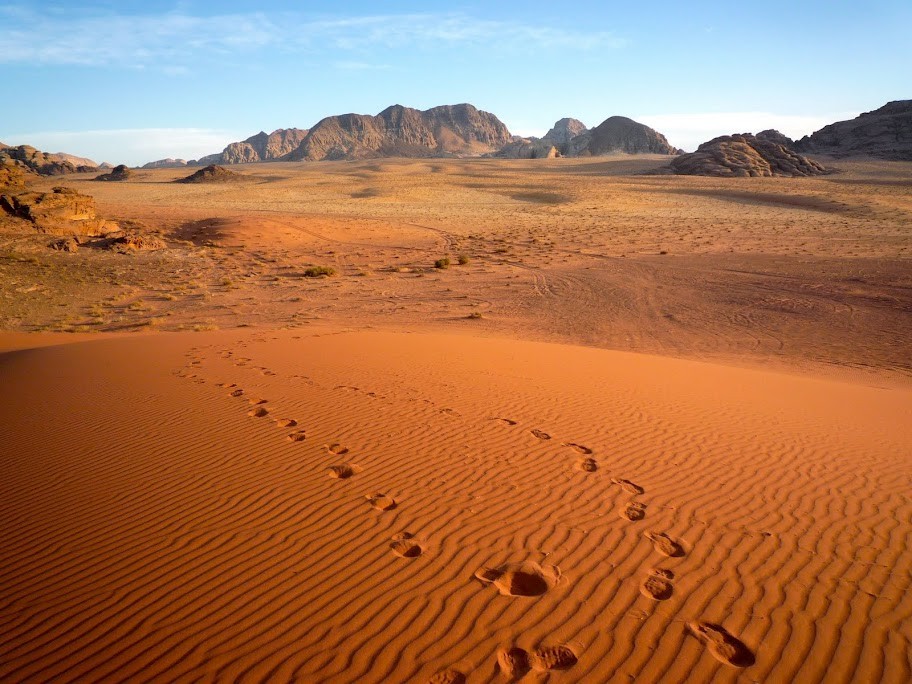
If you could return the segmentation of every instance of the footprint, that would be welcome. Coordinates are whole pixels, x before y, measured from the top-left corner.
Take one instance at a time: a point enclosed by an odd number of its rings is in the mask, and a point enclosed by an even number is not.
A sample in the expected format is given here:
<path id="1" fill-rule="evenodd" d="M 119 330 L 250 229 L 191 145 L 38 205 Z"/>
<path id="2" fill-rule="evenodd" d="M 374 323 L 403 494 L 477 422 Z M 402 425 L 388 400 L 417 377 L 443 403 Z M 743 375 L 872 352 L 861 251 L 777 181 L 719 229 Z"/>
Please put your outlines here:
<path id="1" fill-rule="evenodd" d="M 438 672 L 428 680 L 427 684 L 465 684 L 466 678 L 464 674 L 458 670 L 449 669 Z"/>
<path id="2" fill-rule="evenodd" d="M 343 455 L 349 453 L 349 448 L 345 447 L 338 443 L 333 443 L 325 446 L 328 452 L 337 455 Z"/>
<path id="3" fill-rule="evenodd" d="M 647 505 L 636 501 L 630 501 L 625 506 L 625 507 L 621 513 L 621 516 L 631 521 L 638 521 L 644 519 L 646 514 L 645 511 Z"/>
<path id="4" fill-rule="evenodd" d="M 543 647 L 533 650 L 529 658 L 529 663 L 532 668 L 539 671 L 560 670 L 564 670 L 570 668 L 578 662 L 578 657 L 568 646 L 557 646 Z"/>
<path id="5" fill-rule="evenodd" d="M 267 403 L 267 400 L 265 399 L 260 398 L 256 397 L 248 397 L 248 402 L 252 405 L 258 405 Z"/>
<path id="6" fill-rule="evenodd" d="M 374 493 L 376 494 L 368 495 L 365 497 L 371 506 L 376 509 L 382 511 L 386 511 L 394 509 L 397 505 L 395 499 L 382 493 Z"/>
<path id="7" fill-rule="evenodd" d="M 415 558 L 421 555 L 424 549 L 421 543 L 410 532 L 404 532 L 394 535 L 391 539 L 390 548 L 396 555 L 406 558 Z"/>
<path id="8" fill-rule="evenodd" d="M 510 426 L 515 426 L 517 423 L 517 421 L 511 419 L 505 418 L 492 418 L 492 420 L 494 420 Z"/>
<path id="9" fill-rule="evenodd" d="M 528 653 L 523 649 L 515 647 L 505 649 L 501 649 L 498 653 L 497 660 L 499 668 L 504 675 L 512 679 L 518 679 L 525 675 L 530 669 Z"/>
<path id="10" fill-rule="evenodd" d="M 236 389 L 230 393 L 230 396 L 235 397 L 239 397 L 243 395 L 245 390 L 241 389 Z"/>
<path id="11" fill-rule="evenodd" d="M 640 486 L 635 484 L 628 480 L 613 478 L 612 483 L 620 486 L 629 493 L 636 495 L 641 495 L 646 491 Z"/>
<path id="12" fill-rule="evenodd" d="M 303 430 L 299 430 L 292 433 L 287 436 L 287 440 L 294 442 L 300 442 L 306 440 L 306 432 Z"/>
<path id="13" fill-rule="evenodd" d="M 330 477 L 338 479 L 346 479 L 350 478 L 360 471 L 358 467 L 352 464 L 346 463 L 331 465 L 327 469 L 327 473 Z"/>
<path id="14" fill-rule="evenodd" d="M 280 419 L 276 419 L 276 423 L 278 427 L 283 428 L 288 428 L 297 426 L 298 422 L 294 419 L 288 418 L 282 418 Z"/>
<path id="15" fill-rule="evenodd" d="M 562 445 L 573 449 L 579 453 L 585 455 L 591 455 L 593 452 L 593 450 L 585 446 L 575 443 L 565 443 Z"/>
<path id="16" fill-rule="evenodd" d="M 664 533 L 658 533 L 648 532 L 644 534 L 649 540 L 653 542 L 655 551 L 669 557 L 680 557 L 686 555 L 682 545 Z"/>
<path id="17" fill-rule="evenodd" d="M 264 417 L 269 414 L 269 410 L 262 406 L 258 406 L 252 409 L 248 412 L 248 416 L 255 417 Z"/>
<path id="18" fill-rule="evenodd" d="M 588 472 L 595 472 L 598 468 L 598 464 L 593 458 L 587 458 L 582 460 L 578 463 L 578 467 L 583 471 Z"/>
<path id="19" fill-rule="evenodd" d="M 718 660 L 726 664 L 736 667 L 746 667 L 755 663 L 755 656 L 741 641 L 732 635 L 719 624 L 700 621 L 687 624 L 688 630 L 698 639 L 705 644 L 712 655 Z"/>
<path id="20" fill-rule="evenodd" d="M 492 583 L 502 595 L 530 597 L 543 595 L 559 581 L 561 574 L 560 570 L 557 566 L 549 565 L 542 566 L 532 560 L 520 563 L 507 563 L 494 568 L 482 568 L 475 572 L 475 577 L 484 583 Z"/>
<path id="21" fill-rule="evenodd" d="M 532 435 L 541 440 L 550 440 L 551 436 L 547 433 L 537 428 L 530 431 Z"/>
<path id="22" fill-rule="evenodd" d="M 669 599 L 673 593 L 673 586 L 671 581 L 674 577 L 672 571 L 661 569 L 653 569 L 640 586 L 640 590 L 643 595 L 653 600 L 660 601 Z"/>

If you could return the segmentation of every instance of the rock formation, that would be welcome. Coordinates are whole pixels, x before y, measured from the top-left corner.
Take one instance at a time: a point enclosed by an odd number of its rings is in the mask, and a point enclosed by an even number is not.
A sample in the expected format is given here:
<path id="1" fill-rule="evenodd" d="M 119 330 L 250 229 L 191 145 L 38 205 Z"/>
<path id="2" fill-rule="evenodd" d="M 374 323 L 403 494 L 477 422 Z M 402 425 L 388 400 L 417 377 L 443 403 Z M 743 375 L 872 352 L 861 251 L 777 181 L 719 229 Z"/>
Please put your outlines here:
<path id="1" fill-rule="evenodd" d="M 502 158 L 530 159 L 551 158 L 561 157 L 559 149 L 549 141 L 545 139 L 539 139 L 534 138 L 518 138 L 507 144 L 498 151 L 486 156 Z"/>
<path id="2" fill-rule="evenodd" d="M 70 188 L 56 186 L 51 193 L 33 192 L 0 195 L 0 209 L 13 216 L 31 221 L 39 232 L 60 235 L 97 235 L 108 225 L 106 221 L 96 218 L 94 200 L 91 196 L 83 195 Z"/>
<path id="3" fill-rule="evenodd" d="M 791 148 L 795 144 L 793 140 L 775 129 L 767 129 L 756 134 L 756 138 L 785 146 Z"/>
<path id="4" fill-rule="evenodd" d="M 200 160 L 200 162 L 218 157 L 210 163 L 226 164 L 245 163 L 275 160 L 285 156 L 297 149 L 308 133 L 306 129 L 289 128 L 291 129 L 278 129 L 270 134 L 261 132 L 243 141 L 229 144 L 220 155 L 210 155 Z"/>
<path id="5" fill-rule="evenodd" d="M 26 172 L 23 168 L 11 162 L 0 163 L 0 192 L 14 192 L 20 190 L 24 187 Z"/>
<path id="6" fill-rule="evenodd" d="M 669 144 L 664 136 L 649 127 L 623 116 L 612 116 L 596 127 L 572 138 L 569 142 L 568 151 L 569 156 L 602 156 L 616 153 L 637 154 L 675 154 L 679 151 Z"/>
<path id="7" fill-rule="evenodd" d="M 10 146 L 0 143 L 0 164 L 7 164 L 11 163 L 39 174 L 48 176 L 72 173 L 97 171 L 97 165 L 90 160 L 63 153 L 54 154 L 43 152 L 29 145 Z"/>
<path id="8" fill-rule="evenodd" d="M 664 171 L 684 175 L 723 176 L 810 176 L 828 173 L 824 167 L 781 144 L 762 139 L 750 134 L 722 136 L 701 144 L 696 152 L 680 155 L 674 159 Z"/>
<path id="9" fill-rule="evenodd" d="M 437 107 L 423 111 L 396 105 L 386 109 L 376 116 L 352 114 L 328 117 L 317 123 L 294 151 L 287 155 L 287 160 L 324 160 L 361 159 L 390 156 L 413 157 L 450 156 L 473 156 L 497 151 L 512 140 L 505 125 L 494 115 L 478 110 L 469 103 Z"/>
<path id="10" fill-rule="evenodd" d="M 158 160 L 144 164 L 141 168 L 144 169 L 171 168 L 181 168 L 187 166 L 188 162 L 183 159 L 166 158 L 164 159 Z"/>
<path id="11" fill-rule="evenodd" d="M 99 181 L 124 181 L 129 180 L 132 175 L 132 171 L 125 165 L 119 165 L 110 172 L 95 177 L 94 180 Z"/>
<path id="12" fill-rule="evenodd" d="M 568 155 L 570 141 L 574 138 L 588 131 L 587 127 L 579 120 L 572 118 L 561 118 L 540 140 L 546 141 L 553 145 L 564 155 Z"/>
<path id="13" fill-rule="evenodd" d="M 912 100 L 892 101 L 875 111 L 864 113 L 852 120 L 833 123 L 794 143 L 794 149 L 801 152 L 826 154 L 838 157 L 851 156 L 871 156 L 884 159 L 897 160 L 912 160 Z"/>
<path id="14" fill-rule="evenodd" d="M 177 183 L 207 183 L 228 182 L 237 180 L 243 178 L 243 176 L 216 165 L 210 165 L 195 172 L 189 176 L 173 181 Z"/>

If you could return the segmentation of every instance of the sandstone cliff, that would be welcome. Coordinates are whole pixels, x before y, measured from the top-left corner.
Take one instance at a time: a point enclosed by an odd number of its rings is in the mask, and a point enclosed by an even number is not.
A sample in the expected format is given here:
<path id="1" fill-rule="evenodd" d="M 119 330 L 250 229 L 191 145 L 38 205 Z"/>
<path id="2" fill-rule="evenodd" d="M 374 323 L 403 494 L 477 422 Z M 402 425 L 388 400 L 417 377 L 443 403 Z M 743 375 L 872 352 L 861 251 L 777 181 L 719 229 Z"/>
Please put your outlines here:
<path id="1" fill-rule="evenodd" d="M 41 175 L 59 175 L 71 173 L 97 171 L 97 164 L 91 160 L 63 153 L 45 153 L 29 145 L 11 146 L 0 143 L 0 164 L 9 163 L 17 165 Z"/>
<path id="2" fill-rule="evenodd" d="M 552 158 L 561 157 L 559 149 L 549 141 L 545 139 L 529 138 L 519 138 L 507 144 L 499 150 L 486 156 L 501 158 L 529 159 Z"/>
<path id="3" fill-rule="evenodd" d="M 649 127 L 623 116 L 612 116 L 596 127 L 572 138 L 569 142 L 568 151 L 569 156 L 602 156 L 616 153 L 637 154 L 675 154 L 679 151 L 670 145 L 664 136 Z"/>
<path id="4" fill-rule="evenodd" d="M 793 177 L 819 175 L 828 172 L 823 166 L 795 152 L 784 145 L 749 134 L 722 136 L 701 144 L 696 152 L 681 155 L 672 160 L 666 170 L 681 175 L 727 176 L 789 176 Z"/>
<path id="5" fill-rule="evenodd" d="M 81 194 L 71 188 L 55 187 L 51 193 L 27 192 L 14 195 L 8 194 L 0 195 L 0 210 L 13 216 L 32 222 L 39 232 L 60 235 L 97 235 L 110 224 L 96 217 L 94 199 L 90 196 Z"/>
<path id="6" fill-rule="evenodd" d="M 287 155 L 297 149 L 308 133 L 306 129 L 291 128 L 289 129 L 278 129 L 269 134 L 261 132 L 243 141 L 229 144 L 219 156 L 211 163 L 230 164 L 265 161 L 278 159 Z M 199 161 L 209 160 L 217 155 L 209 155 Z"/>
<path id="7" fill-rule="evenodd" d="M 794 143 L 794 149 L 807 153 L 820 153 L 838 157 L 851 156 L 871 156 L 884 159 L 897 160 L 912 160 L 912 100 L 892 101 L 875 111 L 864 113 L 852 120 L 833 123 Z"/>
<path id="8" fill-rule="evenodd" d="M 469 104 L 436 107 L 423 111 L 396 105 L 389 107 L 376 116 L 352 114 L 328 117 L 320 121 L 311 129 L 298 147 L 285 158 L 289 160 L 324 160 L 359 159 L 388 156 L 419 157 L 442 156 L 470 156 L 497 151 L 512 140 L 505 125 L 494 115 L 479 110 Z"/>

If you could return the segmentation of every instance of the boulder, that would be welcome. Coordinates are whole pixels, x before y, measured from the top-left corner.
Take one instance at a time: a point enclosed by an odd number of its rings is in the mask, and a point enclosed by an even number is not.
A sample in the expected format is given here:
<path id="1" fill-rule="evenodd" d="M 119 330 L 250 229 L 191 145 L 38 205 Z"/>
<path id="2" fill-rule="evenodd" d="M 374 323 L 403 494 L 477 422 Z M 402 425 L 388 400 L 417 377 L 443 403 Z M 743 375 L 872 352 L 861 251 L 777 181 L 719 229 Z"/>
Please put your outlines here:
<path id="1" fill-rule="evenodd" d="M 111 172 L 99 175 L 94 178 L 95 181 L 124 181 L 129 180 L 132 175 L 132 171 L 125 165 L 117 165 Z"/>
<path id="2" fill-rule="evenodd" d="M 695 175 L 729 177 L 785 176 L 789 177 L 812 176 L 829 173 L 822 165 L 803 156 L 781 144 L 762 139 L 749 133 L 716 138 L 700 145 L 696 152 L 677 156 L 665 170 L 680 175 Z"/>
<path id="3" fill-rule="evenodd" d="M 243 175 L 230 171 L 221 166 L 214 165 L 210 165 L 195 172 L 189 176 L 173 181 L 177 183 L 214 183 L 235 181 L 243 178 Z"/>

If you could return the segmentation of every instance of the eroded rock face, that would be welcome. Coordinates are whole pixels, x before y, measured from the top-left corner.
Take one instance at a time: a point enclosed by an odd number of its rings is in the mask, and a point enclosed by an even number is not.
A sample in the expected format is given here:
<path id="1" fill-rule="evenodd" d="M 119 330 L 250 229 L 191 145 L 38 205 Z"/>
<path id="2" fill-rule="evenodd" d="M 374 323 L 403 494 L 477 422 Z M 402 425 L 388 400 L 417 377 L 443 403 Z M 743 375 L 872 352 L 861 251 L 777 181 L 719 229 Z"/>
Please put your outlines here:
<path id="1" fill-rule="evenodd" d="M 869 156 L 892 160 L 912 160 L 912 100 L 892 101 L 875 111 L 864 113 L 852 120 L 833 123 L 794 143 L 794 149 L 800 152 L 825 154 L 838 157 L 851 156 Z"/>
<path id="2" fill-rule="evenodd" d="M 525 139 L 521 138 L 506 145 L 498 151 L 490 156 L 501 158 L 532 159 L 554 158 L 562 156 L 559 149 L 550 142 L 544 139 L 539 139 L 531 138 Z"/>
<path id="3" fill-rule="evenodd" d="M 325 160 L 362 159 L 389 156 L 415 157 L 479 155 L 496 151 L 511 141 L 510 133 L 504 124 L 492 114 L 478 110 L 469 103 L 437 107 L 423 111 L 396 105 L 388 108 L 376 116 L 352 114 L 327 117 L 313 127 L 297 149 L 287 156 L 287 160 Z"/>
<path id="4" fill-rule="evenodd" d="M 575 137 L 587 132 L 588 128 L 579 120 L 572 118 L 561 118 L 540 140 L 549 142 L 553 145 L 564 155 L 568 154 L 570 141 Z"/>
<path id="5" fill-rule="evenodd" d="M 637 154 L 676 154 L 678 150 L 669 144 L 665 136 L 645 125 L 621 116 L 612 116 L 596 127 L 572 138 L 568 144 L 568 155 L 573 156 L 602 156 L 616 153 Z"/>
<path id="6" fill-rule="evenodd" d="M 278 129 L 269 134 L 261 132 L 243 141 L 229 144 L 214 163 L 225 164 L 230 164 L 256 162 L 279 159 L 294 151 L 306 137 L 308 130 L 304 129 L 292 128 L 288 129 Z"/>
<path id="7" fill-rule="evenodd" d="M 111 172 L 99 175 L 93 180 L 100 181 L 124 181 L 129 180 L 132 175 L 132 171 L 125 165 L 117 165 Z"/>
<path id="8" fill-rule="evenodd" d="M 94 199 L 90 196 L 81 194 L 71 188 L 55 187 L 51 193 L 35 192 L 27 192 L 14 195 L 10 194 L 0 196 L 0 208 L 12 215 L 32 222 L 39 232 L 60 235 L 100 235 L 106 225 L 105 220 L 96 218 Z"/>
<path id="9" fill-rule="evenodd" d="M 701 144 L 696 152 L 677 156 L 667 168 L 673 173 L 683 175 L 756 177 L 761 176 L 783 176 L 792 177 L 820 175 L 829 172 L 822 165 L 809 159 L 782 145 L 750 134 L 722 136 Z"/>
<path id="10" fill-rule="evenodd" d="M 12 163 L 2 163 L 0 166 L 0 192 L 14 192 L 20 190 L 24 187 L 26 172 L 20 167 Z"/>
<path id="11" fill-rule="evenodd" d="M 0 143 L 0 164 L 13 164 L 39 174 L 48 176 L 72 173 L 97 171 L 97 167 L 91 160 L 62 153 L 52 154 L 43 152 L 29 145 L 9 146 Z"/>

